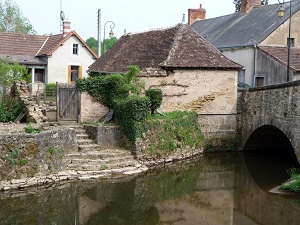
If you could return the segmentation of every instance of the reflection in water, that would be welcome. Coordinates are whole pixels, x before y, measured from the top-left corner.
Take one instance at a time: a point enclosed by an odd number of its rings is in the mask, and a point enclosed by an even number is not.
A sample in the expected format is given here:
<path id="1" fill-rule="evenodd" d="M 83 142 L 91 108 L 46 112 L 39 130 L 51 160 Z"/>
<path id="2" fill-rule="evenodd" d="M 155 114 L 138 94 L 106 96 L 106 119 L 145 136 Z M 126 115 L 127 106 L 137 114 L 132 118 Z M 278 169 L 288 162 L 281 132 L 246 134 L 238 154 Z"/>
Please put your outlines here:
<path id="1" fill-rule="evenodd" d="M 193 162 L 182 164 L 176 164 L 148 172 L 137 177 L 124 180 L 117 179 L 111 180 L 102 180 L 91 182 L 79 182 L 69 183 L 52 190 L 39 190 L 29 193 L 23 193 L 18 192 L 9 197 L 8 194 L 0 194 L 0 224 L 11 225 L 112 225 L 193 225 L 197 224 L 214 225 L 241 225 L 270 224 L 274 225 L 291 224 L 299 224 L 300 218 L 300 204 L 297 198 L 271 194 L 259 187 L 271 186 L 263 184 L 258 186 L 250 174 L 245 162 L 246 161 L 249 167 L 260 168 L 260 177 L 274 176 L 277 171 L 264 169 L 256 163 L 255 156 L 251 155 L 250 160 L 239 154 L 210 154 Z M 276 186 L 281 182 L 274 179 L 270 182 Z M 250 165 L 251 161 L 258 166 Z M 263 174 L 269 172 L 268 176 Z"/>

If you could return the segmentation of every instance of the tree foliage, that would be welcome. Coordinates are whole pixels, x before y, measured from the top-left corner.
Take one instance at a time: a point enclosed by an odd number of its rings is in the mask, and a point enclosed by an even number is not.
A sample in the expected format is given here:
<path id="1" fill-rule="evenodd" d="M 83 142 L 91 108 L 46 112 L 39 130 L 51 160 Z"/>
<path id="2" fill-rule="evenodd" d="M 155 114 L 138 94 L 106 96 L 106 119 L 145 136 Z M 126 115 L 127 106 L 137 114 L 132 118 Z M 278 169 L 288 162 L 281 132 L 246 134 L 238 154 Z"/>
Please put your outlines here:
<path id="1" fill-rule="evenodd" d="M 235 5 L 235 10 L 236 12 L 240 11 L 241 7 L 241 0 L 234 0 L 234 2 L 233 2 Z M 261 4 L 264 5 L 268 5 L 268 0 L 261 0 Z"/>
<path id="2" fill-rule="evenodd" d="M 86 44 L 92 49 L 95 54 L 97 54 L 98 50 L 98 40 L 97 40 L 93 37 L 91 37 L 86 40 Z M 104 52 L 106 52 L 118 39 L 115 37 L 111 37 L 113 38 L 105 39 L 104 42 L 104 49 L 101 50 Z M 101 42 L 101 46 L 103 49 L 103 42 Z"/>
<path id="3" fill-rule="evenodd" d="M 24 17 L 18 5 L 17 5 L 11 0 L 5 0 L 4 3 L 0 3 L 0 32 L 12 32 L 21 33 L 32 34 L 36 34 L 36 32 L 28 19 Z"/>
<path id="4" fill-rule="evenodd" d="M 0 58 L 0 86 L 6 87 L 10 87 L 13 83 L 14 81 L 27 80 L 29 75 L 28 74 L 26 67 L 25 67 L 21 65 L 16 62 L 12 63 L 9 62 L 9 58 Z"/>

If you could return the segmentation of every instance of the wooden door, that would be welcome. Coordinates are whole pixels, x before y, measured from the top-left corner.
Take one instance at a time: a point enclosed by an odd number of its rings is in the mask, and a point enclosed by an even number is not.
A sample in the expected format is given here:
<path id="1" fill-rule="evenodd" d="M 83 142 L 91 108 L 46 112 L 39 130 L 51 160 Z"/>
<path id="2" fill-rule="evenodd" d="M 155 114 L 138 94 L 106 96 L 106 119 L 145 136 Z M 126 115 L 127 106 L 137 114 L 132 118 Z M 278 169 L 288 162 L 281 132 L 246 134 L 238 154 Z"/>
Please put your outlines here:
<path id="1" fill-rule="evenodd" d="M 58 122 L 63 121 L 69 121 L 78 122 L 79 118 L 79 106 L 80 108 L 79 99 L 79 93 L 76 89 L 75 85 L 73 84 L 57 84 L 57 120 Z"/>

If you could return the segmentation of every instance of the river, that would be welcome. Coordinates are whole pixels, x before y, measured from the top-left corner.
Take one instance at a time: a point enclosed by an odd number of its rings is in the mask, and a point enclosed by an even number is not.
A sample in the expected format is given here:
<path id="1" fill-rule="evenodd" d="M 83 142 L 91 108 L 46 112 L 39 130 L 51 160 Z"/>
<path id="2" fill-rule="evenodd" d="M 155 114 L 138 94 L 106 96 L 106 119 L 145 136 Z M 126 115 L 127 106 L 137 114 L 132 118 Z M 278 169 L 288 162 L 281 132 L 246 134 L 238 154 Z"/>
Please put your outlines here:
<path id="1" fill-rule="evenodd" d="M 296 196 L 272 194 L 268 191 L 287 179 L 286 169 L 292 167 L 291 160 L 276 154 L 249 153 L 245 154 L 237 153 L 211 153 L 185 162 L 173 163 L 154 170 L 150 170 L 135 177 L 105 179 L 90 181 L 80 181 L 65 183 L 55 187 L 37 188 L 0 194 L 0 224 L 7 225 L 203 225 L 293 225 L 300 224 L 300 197 Z"/>

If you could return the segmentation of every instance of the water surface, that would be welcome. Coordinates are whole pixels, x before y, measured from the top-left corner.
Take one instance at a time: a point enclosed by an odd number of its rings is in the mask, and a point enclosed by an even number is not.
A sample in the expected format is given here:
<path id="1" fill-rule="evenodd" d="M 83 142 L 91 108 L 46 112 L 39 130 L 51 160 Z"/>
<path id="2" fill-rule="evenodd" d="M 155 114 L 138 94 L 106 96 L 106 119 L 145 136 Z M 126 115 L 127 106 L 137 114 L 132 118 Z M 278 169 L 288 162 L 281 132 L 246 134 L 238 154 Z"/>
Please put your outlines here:
<path id="1" fill-rule="evenodd" d="M 143 173 L 138 176 L 124 179 L 106 179 L 89 182 L 73 182 L 49 189 L 31 189 L 26 192 L 20 192 L 0 193 L 0 224 L 7 225 L 152 225 L 196 225 L 200 224 L 211 225 L 254 225 L 258 224 L 269 225 L 299 224 L 300 218 L 300 198 L 296 196 L 288 196 L 272 194 L 267 191 L 287 179 L 285 170 L 292 166 L 290 160 L 285 160 L 280 156 L 267 156 L 263 154 L 249 153 L 244 155 L 237 153 L 225 153 L 223 154 L 208 154 L 187 163 L 177 163 Z"/>

